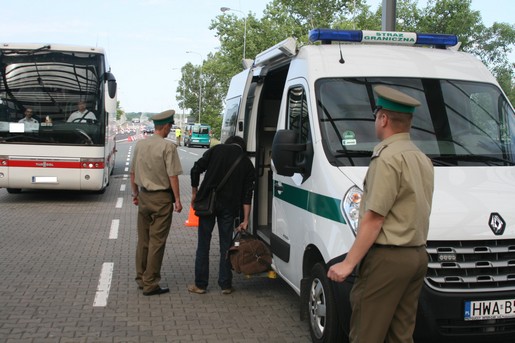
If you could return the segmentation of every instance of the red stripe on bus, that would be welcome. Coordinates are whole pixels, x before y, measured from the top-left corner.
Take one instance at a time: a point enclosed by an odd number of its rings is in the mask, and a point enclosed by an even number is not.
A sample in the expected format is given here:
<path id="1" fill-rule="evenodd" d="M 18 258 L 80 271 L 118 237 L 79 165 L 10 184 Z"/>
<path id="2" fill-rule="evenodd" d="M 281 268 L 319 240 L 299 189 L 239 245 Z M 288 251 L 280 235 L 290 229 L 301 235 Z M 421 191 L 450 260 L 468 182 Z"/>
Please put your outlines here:
<path id="1" fill-rule="evenodd" d="M 104 163 L 98 162 L 86 162 L 72 161 L 68 162 L 62 161 L 46 161 L 24 160 L 0 160 L 0 166 L 14 167 L 29 168 L 52 168 L 75 169 L 104 169 Z"/>

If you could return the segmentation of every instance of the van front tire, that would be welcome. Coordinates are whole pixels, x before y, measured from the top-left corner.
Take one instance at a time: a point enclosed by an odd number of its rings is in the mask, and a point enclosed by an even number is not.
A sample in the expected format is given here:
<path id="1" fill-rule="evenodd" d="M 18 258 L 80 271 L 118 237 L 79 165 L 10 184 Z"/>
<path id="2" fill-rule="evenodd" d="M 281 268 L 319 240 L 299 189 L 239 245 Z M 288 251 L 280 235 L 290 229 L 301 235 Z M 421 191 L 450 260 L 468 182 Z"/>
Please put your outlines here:
<path id="1" fill-rule="evenodd" d="M 308 308 L 309 324 L 311 337 L 313 342 L 321 343 L 338 342 L 348 342 L 348 338 L 343 335 L 338 322 L 337 307 L 339 305 L 335 300 L 333 293 L 333 289 L 327 276 L 327 271 L 322 263 L 316 263 L 311 270 L 309 282 L 308 298 L 305 304 Z"/>
<path id="2" fill-rule="evenodd" d="M 7 192 L 10 194 L 17 194 L 21 193 L 21 189 L 19 188 L 7 188 Z"/>

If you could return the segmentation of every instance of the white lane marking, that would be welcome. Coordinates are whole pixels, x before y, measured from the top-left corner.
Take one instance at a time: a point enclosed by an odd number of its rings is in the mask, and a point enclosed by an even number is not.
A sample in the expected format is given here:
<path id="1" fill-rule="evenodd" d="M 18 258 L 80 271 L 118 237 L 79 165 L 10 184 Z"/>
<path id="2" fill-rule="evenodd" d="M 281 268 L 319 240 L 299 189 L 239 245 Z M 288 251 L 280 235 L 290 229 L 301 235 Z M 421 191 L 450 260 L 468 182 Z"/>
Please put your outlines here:
<path id="1" fill-rule="evenodd" d="M 120 222 L 119 219 L 113 219 L 112 222 L 110 230 L 109 239 L 116 239 L 118 238 L 119 222 Z"/>
<path id="2" fill-rule="evenodd" d="M 116 206 L 114 207 L 118 208 L 122 208 L 123 202 L 123 198 L 120 197 L 117 199 Z"/>
<path id="3" fill-rule="evenodd" d="M 102 266 L 98 285 L 93 304 L 94 307 L 104 307 L 107 305 L 107 301 L 109 294 L 112 278 L 113 273 L 114 263 L 110 262 L 105 262 Z"/>
<path id="4" fill-rule="evenodd" d="M 126 190 L 126 184 L 122 184 L 120 187 L 120 191 L 123 192 Z"/>
<path id="5" fill-rule="evenodd" d="M 125 172 L 129 171 L 129 168 L 127 166 L 124 170 Z"/>

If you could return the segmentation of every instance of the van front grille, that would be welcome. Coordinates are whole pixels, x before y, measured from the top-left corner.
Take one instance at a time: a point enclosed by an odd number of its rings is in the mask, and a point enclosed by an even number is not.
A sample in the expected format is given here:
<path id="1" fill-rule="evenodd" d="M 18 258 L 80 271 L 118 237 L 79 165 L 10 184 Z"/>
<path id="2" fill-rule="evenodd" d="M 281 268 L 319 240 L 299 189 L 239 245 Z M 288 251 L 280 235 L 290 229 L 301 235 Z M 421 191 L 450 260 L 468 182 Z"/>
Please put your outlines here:
<path id="1" fill-rule="evenodd" d="M 428 271 L 426 277 L 426 282 L 431 288 L 446 292 L 498 291 L 515 290 L 515 239 L 502 240 L 460 241 L 428 241 L 427 246 L 429 257 Z"/>

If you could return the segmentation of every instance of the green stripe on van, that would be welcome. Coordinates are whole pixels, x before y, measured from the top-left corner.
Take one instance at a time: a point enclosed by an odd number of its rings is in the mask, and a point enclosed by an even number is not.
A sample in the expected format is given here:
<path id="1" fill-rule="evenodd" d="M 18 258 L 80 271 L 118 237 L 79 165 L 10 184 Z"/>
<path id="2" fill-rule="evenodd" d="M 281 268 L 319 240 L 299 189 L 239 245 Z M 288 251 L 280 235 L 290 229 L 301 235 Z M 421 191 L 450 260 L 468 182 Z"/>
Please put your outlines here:
<path id="1" fill-rule="evenodd" d="M 341 200 L 304 190 L 300 188 L 285 184 L 282 184 L 283 189 L 280 193 L 274 186 L 274 196 L 282 200 L 299 208 L 319 216 L 344 224 L 346 224 L 346 221 L 340 209 L 341 205 Z"/>

